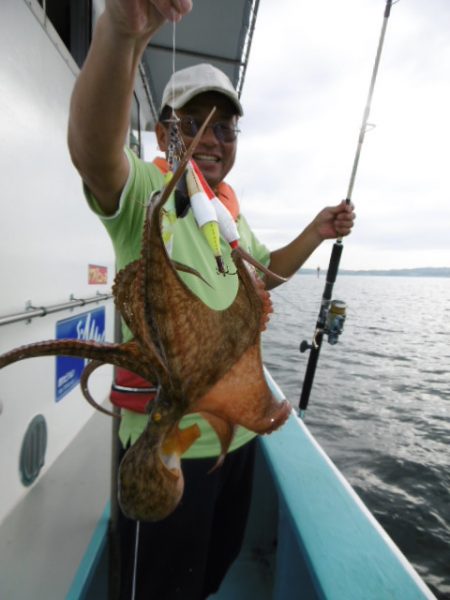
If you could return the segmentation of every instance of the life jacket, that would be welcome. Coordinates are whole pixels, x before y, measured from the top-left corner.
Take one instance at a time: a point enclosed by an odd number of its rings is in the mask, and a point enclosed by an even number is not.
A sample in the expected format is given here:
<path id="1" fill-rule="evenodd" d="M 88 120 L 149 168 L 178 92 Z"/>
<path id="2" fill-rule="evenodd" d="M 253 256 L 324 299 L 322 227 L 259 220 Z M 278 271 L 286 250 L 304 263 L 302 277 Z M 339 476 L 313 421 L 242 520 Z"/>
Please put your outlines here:
<path id="1" fill-rule="evenodd" d="M 112 404 L 118 407 L 139 413 L 146 413 L 148 403 L 154 400 L 158 389 L 152 384 L 141 377 L 125 369 L 120 368 L 116 368 L 114 381 L 111 388 L 110 396 L 110 400 Z"/>

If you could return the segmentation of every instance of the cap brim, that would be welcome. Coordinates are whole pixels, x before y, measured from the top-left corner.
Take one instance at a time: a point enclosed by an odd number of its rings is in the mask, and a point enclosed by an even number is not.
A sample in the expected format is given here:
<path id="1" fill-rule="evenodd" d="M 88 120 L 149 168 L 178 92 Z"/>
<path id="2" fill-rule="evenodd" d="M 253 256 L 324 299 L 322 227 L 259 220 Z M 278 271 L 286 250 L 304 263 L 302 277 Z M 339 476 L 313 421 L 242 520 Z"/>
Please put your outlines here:
<path id="1" fill-rule="evenodd" d="M 237 97 L 231 93 L 227 91 L 222 88 L 211 86 L 204 86 L 186 92 L 182 94 L 173 102 L 168 100 L 165 104 L 170 106 L 175 109 L 180 109 L 184 107 L 187 103 L 195 97 L 203 93 L 210 92 L 216 92 L 221 94 L 230 100 L 230 101 L 236 109 L 238 115 L 243 117 L 243 109 L 241 104 Z"/>

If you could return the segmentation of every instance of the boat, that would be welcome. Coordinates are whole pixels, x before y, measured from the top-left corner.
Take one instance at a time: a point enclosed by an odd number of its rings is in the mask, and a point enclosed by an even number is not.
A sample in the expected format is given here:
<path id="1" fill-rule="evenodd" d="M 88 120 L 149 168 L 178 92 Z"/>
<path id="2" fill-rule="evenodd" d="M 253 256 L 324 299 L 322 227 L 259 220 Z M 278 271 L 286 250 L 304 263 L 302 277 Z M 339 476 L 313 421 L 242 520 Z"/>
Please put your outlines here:
<path id="1" fill-rule="evenodd" d="M 2 290 L 0 301 L 0 352 L 35 341 L 67 337 L 115 340 L 118 330 L 111 292 L 115 261 L 109 239 L 84 205 L 79 178 L 70 161 L 66 143 L 67 118 L 71 91 L 89 45 L 92 28 L 102 9 L 102 1 L 3 0 L 0 10 L 0 47 L 3 58 L 0 98 L 0 127 L 5 141 L 1 150 L 4 199 L 1 206 Z M 117 446 L 116 423 L 93 410 L 83 399 L 78 384 L 83 362 L 75 359 L 43 358 L 17 363 L 0 372 L 0 471 L 2 484 L 0 508 L 0 597 L 8 600 L 107 599 L 115 580 L 109 566 L 117 507 L 113 476 Z M 260 438 L 251 513 L 243 550 L 214 599 L 222 600 L 258 597 L 262 599 L 416 599 L 435 597 L 343 477 L 293 410 L 288 422 L 279 432 Z M 258 7 L 258 0 L 197 0 L 192 16 L 181 24 L 177 35 L 178 68 L 201 61 L 211 62 L 225 71 L 240 91 L 243 86 Z M 139 68 L 129 141 L 138 153 L 142 152 L 142 133 L 152 129 L 163 85 L 171 68 L 171 31 L 166 27 L 155 37 Z M 107 401 L 113 373 L 107 366 L 92 377 L 92 395 Z M 227 24 L 225 35 L 203 40 L 196 32 L 218 21 Z M 267 371 L 275 395 L 283 394 Z"/>

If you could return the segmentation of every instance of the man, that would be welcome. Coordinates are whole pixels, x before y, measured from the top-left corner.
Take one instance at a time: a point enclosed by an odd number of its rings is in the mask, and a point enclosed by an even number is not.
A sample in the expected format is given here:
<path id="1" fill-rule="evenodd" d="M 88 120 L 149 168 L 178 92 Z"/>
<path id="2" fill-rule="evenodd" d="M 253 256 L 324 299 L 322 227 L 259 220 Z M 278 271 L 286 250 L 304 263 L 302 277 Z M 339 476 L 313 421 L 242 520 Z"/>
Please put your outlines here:
<path id="1" fill-rule="evenodd" d="M 124 147 L 128 129 L 136 68 L 150 38 L 166 19 L 179 21 L 191 8 L 190 0 L 107 0 L 105 11 L 98 22 L 89 53 L 74 89 L 69 126 L 69 146 L 72 158 L 83 180 L 88 201 L 111 235 L 119 269 L 139 257 L 146 203 L 151 193 L 164 185 L 164 164 L 145 164 Z M 254 434 L 240 428 L 222 467 L 208 475 L 220 451 L 214 432 L 197 415 L 189 415 L 182 421 L 187 425 L 194 421 L 199 423 L 202 434 L 183 460 L 186 485 L 182 502 L 173 514 L 160 523 L 140 525 L 138 537 L 136 525 L 121 515 L 120 520 L 121 569 L 121 598 L 130 598 L 134 586 L 137 598 L 201 600 L 216 591 L 241 545 L 250 499 L 254 446 Z M 159 146 L 166 153 L 169 143 L 168 118 L 176 111 L 181 136 L 186 147 L 214 105 L 216 110 L 196 149 L 194 157 L 208 183 L 225 203 L 236 220 L 243 246 L 262 263 L 284 278 L 293 275 L 323 240 L 350 233 L 354 219 L 353 208 L 344 204 L 324 209 L 298 237 L 285 247 L 271 252 L 256 239 L 241 213 L 234 192 L 224 181 L 234 164 L 236 155 L 238 118 L 243 111 L 237 94 L 224 74 L 208 65 L 199 65 L 177 73 L 164 92 L 160 120 L 155 127 Z M 188 207 L 178 207 L 173 197 L 167 201 L 162 233 L 172 257 L 197 269 L 213 286 L 204 286 L 197 277 L 180 274 L 192 291 L 214 309 L 223 309 L 230 305 L 237 291 L 237 277 L 217 275 L 214 261 Z M 124 447 L 137 440 L 145 425 L 145 404 L 152 395 L 149 391 L 143 402 L 116 399 L 123 409 L 120 436 Z M 224 261 L 233 271 L 229 249 L 223 242 Z M 130 332 L 124 327 L 124 338 L 129 340 Z M 147 383 L 139 380 L 136 385 L 146 387 Z M 276 284 L 272 281 L 267 281 L 268 288 Z"/>

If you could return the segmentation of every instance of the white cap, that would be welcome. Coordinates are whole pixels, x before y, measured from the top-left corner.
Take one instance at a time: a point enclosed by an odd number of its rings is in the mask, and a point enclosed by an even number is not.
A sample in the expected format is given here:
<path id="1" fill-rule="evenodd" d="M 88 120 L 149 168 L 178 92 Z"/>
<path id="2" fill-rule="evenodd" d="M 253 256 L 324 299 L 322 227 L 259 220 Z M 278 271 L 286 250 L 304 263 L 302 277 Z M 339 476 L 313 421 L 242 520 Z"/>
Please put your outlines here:
<path id="1" fill-rule="evenodd" d="M 194 97 L 202 93 L 212 91 L 220 93 L 226 96 L 233 104 L 237 111 L 238 115 L 243 116 L 243 110 L 237 93 L 230 80 L 222 71 L 211 65 L 206 63 L 196 65 L 180 70 L 174 73 L 165 87 L 162 98 L 161 109 L 166 105 L 172 108 L 177 109 L 181 108 Z"/>

